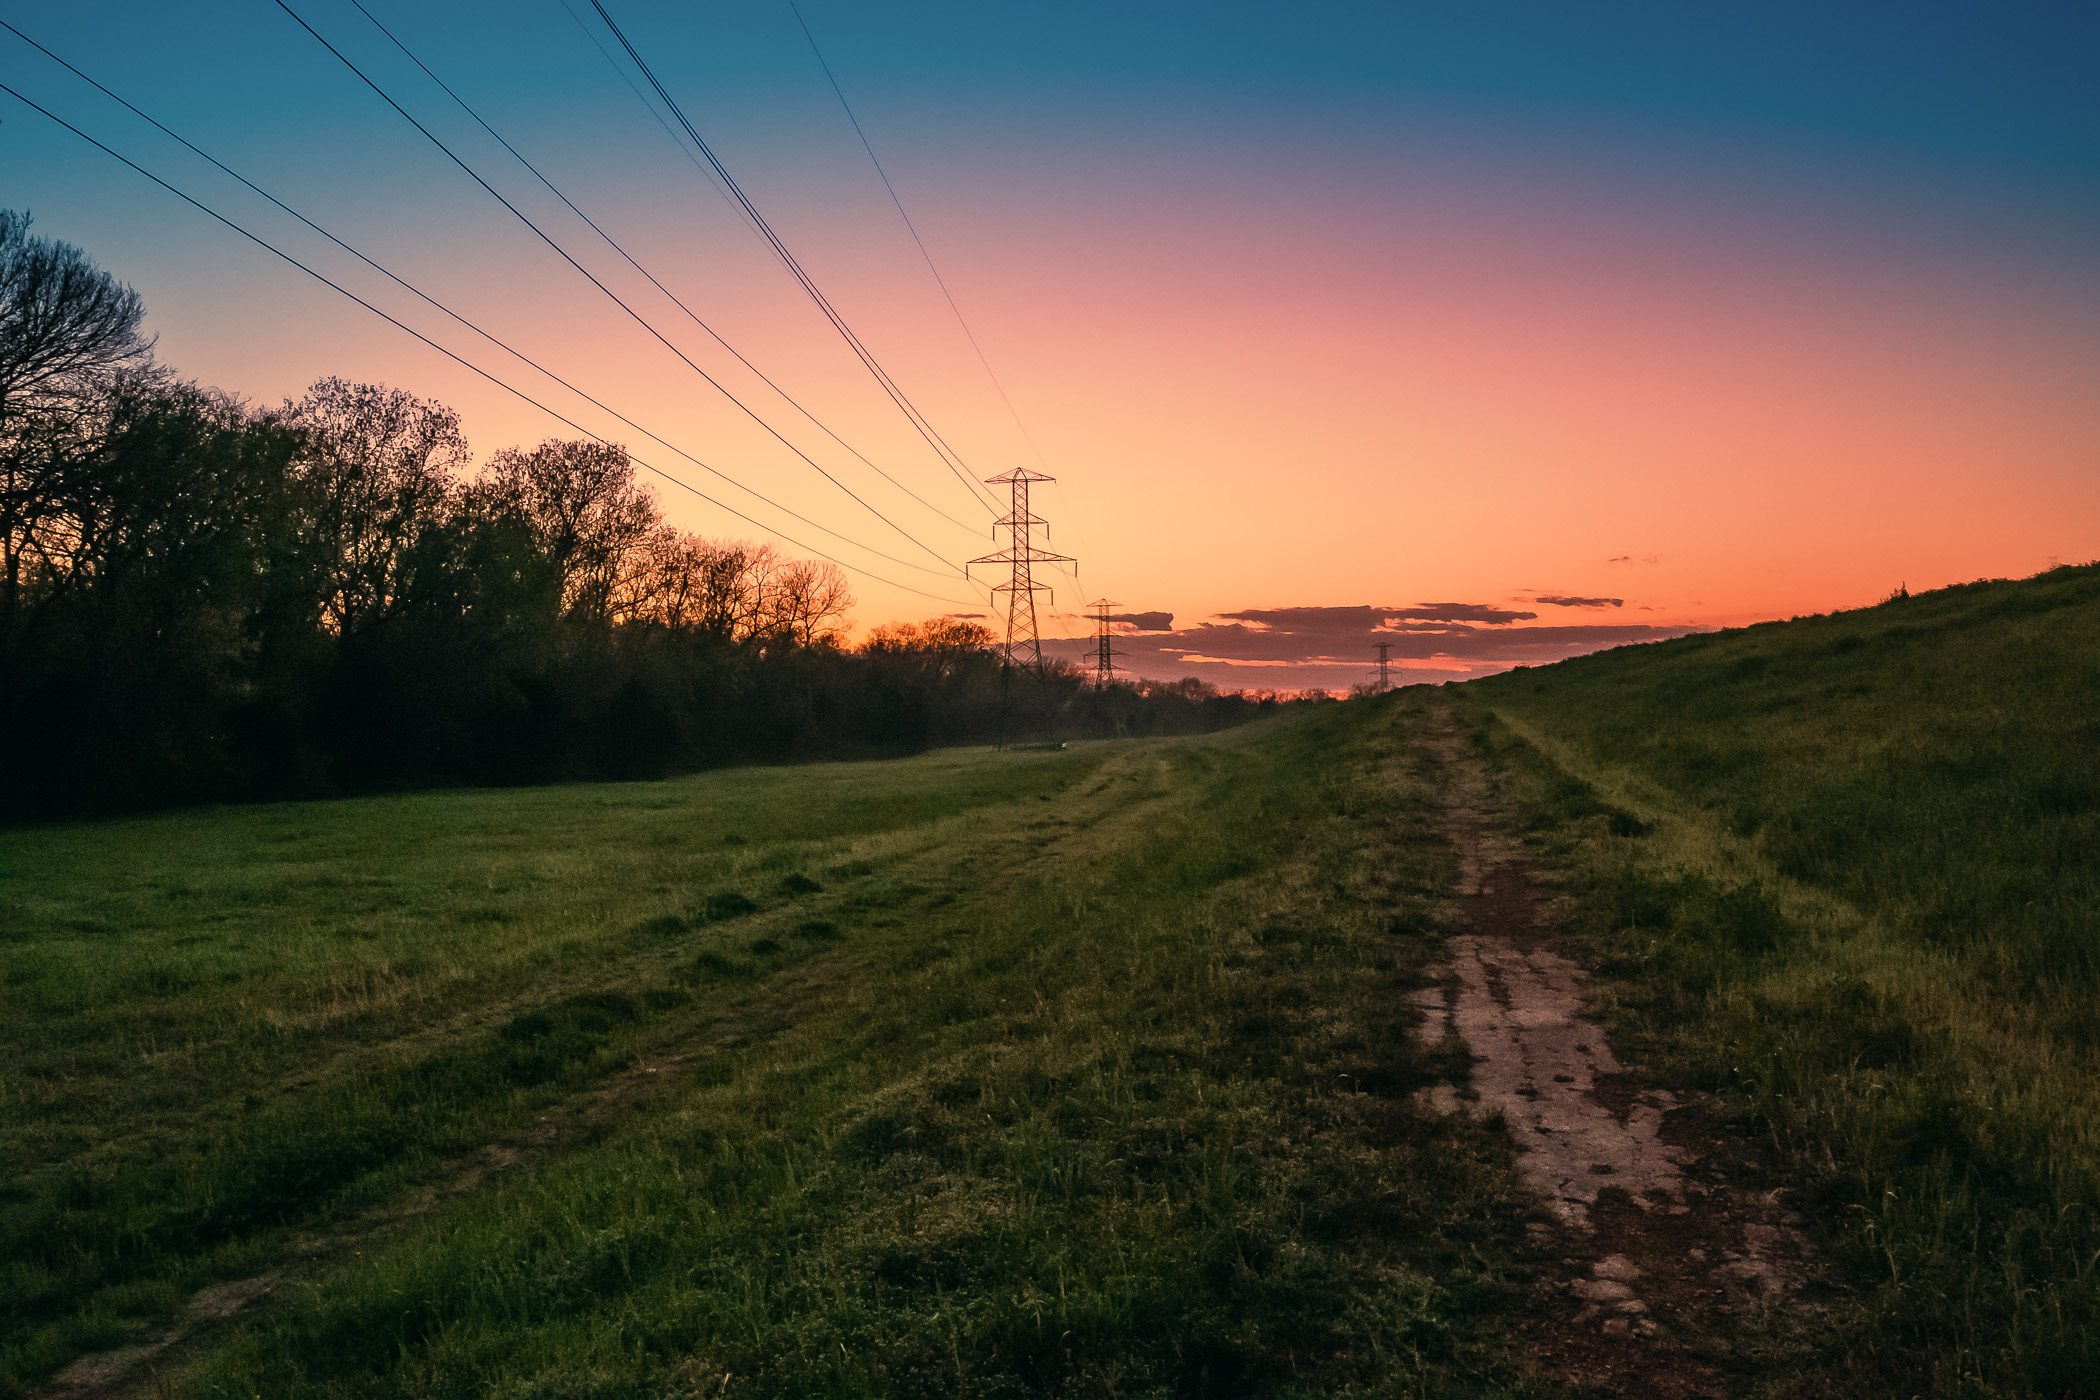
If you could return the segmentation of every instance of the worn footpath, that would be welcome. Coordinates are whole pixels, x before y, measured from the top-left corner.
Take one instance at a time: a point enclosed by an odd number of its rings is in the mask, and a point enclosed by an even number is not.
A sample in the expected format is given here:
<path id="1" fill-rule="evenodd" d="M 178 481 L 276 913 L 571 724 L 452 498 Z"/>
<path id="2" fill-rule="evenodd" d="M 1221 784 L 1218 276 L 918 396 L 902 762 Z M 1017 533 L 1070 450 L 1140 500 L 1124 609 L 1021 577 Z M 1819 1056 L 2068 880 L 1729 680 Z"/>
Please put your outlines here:
<path id="1" fill-rule="evenodd" d="M 1443 716 L 1428 736 L 1440 775 L 1445 825 L 1460 860 L 1452 960 L 1439 982 L 1414 993 L 1423 1043 L 1472 1066 L 1462 1083 L 1435 1084 L 1423 1096 L 1434 1109 L 1500 1119 L 1510 1134 L 1520 1174 L 1542 1205 L 1529 1229 L 1544 1263 L 1522 1327 L 1524 1347 L 1543 1375 L 1585 1391 L 1672 1398 L 1730 1395 L 1776 1347 L 1760 1341 L 1782 1334 L 1812 1303 L 1813 1262 L 1799 1220 L 1752 1170 L 1708 1103 L 1651 1086 L 1616 1060 L 1603 1029 L 1587 1012 L 1587 974 L 1559 948 L 1551 891 L 1519 845 L 1498 831 L 1485 776 L 1456 727 Z"/>

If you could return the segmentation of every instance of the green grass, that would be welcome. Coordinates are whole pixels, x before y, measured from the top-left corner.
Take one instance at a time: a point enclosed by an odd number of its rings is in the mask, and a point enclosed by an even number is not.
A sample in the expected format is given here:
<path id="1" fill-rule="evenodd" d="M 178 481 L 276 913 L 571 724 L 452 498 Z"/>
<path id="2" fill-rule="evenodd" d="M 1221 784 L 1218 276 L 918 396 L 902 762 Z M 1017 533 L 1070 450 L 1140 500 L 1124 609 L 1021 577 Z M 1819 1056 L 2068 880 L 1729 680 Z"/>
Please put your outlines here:
<path id="1" fill-rule="evenodd" d="M 1489 1127 L 1417 1112 L 1406 1095 L 1422 1082 L 1402 995 L 1433 961 L 1448 860 L 1393 708 L 1350 705 L 1202 740 L 1082 745 L 1061 753 L 950 752 L 894 763 L 725 772 L 675 782 L 437 795 L 247 809 L 11 833 L 0 881 L 0 1120 L 6 1140 L 0 1389 L 27 1390 L 72 1356 L 170 1315 L 197 1286 L 283 1267 L 307 1281 L 205 1350 L 175 1387 L 180 1395 L 585 1395 L 754 1394 L 1500 1394 L 1517 1383 L 1494 1321 L 1511 1300 L 1522 1203 Z M 584 1103 L 588 1128 L 476 1189 L 456 1185 L 470 1165 Z M 649 1066 L 679 1077 L 665 1093 L 635 1091 Z"/>
<path id="2" fill-rule="evenodd" d="M 2100 1395 L 2100 883 L 2100 566 L 1892 599 L 1878 607 L 1626 649 L 1470 683 L 1459 691 L 1481 745 L 1568 869 L 1610 984 L 1616 1025 L 1675 1082 L 1713 1087 L 1764 1130 L 1790 1163 L 1837 1271 L 1858 1293 L 1835 1318 L 1829 1363 L 1858 1394 Z"/>

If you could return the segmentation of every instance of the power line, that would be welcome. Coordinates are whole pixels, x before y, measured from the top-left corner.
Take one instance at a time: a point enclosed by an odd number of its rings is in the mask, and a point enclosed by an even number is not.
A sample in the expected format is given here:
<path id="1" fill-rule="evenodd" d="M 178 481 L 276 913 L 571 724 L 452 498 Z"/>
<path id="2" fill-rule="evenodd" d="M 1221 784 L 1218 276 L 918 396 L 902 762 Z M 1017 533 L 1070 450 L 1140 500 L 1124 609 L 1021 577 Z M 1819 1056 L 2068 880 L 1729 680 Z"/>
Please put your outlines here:
<path id="1" fill-rule="evenodd" d="M 924 499 L 851 445 L 732 346 L 576 204 L 508 140 L 495 130 L 483 117 L 358 0 L 350 2 L 421 71 L 624 260 L 721 347 L 823 433 L 916 502 L 964 529 L 975 529 Z"/>
<path id="2" fill-rule="evenodd" d="M 147 179 L 430 348 L 570 428 L 602 444 L 619 446 L 421 333 L 123 155 L 2 82 L 0 92 L 7 93 Z M 629 460 L 727 513 L 800 549 L 876 582 L 947 603 L 965 602 L 892 581 L 803 543 L 718 500 L 681 479 L 628 452 Z"/>
<path id="3" fill-rule="evenodd" d="M 511 346 L 330 232 L 25 34 L 2 19 L 0 26 L 288 215 L 415 296 L 547 378 L 641 434 L 697 466 L 781 513 L 885 560 L 923 572 L 938 572 L 868 545 L 808 517 L 780 503 L 661 437 Z"/>
<path id="4" fill-rule="evenodd" d="M 592 7 L 717 175 L 761 231 L 766 242 L 894 402 L 954 474 L 976 497 L 981 491 L 966 474 L 962 458 L 943 439 L 852 330 L 734 180 L 599 0 L 591 0 Z"/>
<path id="5" fill-rule="evenodd" d="M 854 492 L 797 447 L 703 369 L 571 255 L 564 248 L 476 172 L 468 163 L 401 106 L 359 67 L 302 18 L 283 0 L 277 0 L 278 6 L 497 201 L 666 348 L 774 438 L 895 531 L 952 569 L 950 561 Z"/>
<path id="6" fill-rule="evenodd" d="M 788 0 L 789 6 L 855 132 L 950 309 L 1023 438 L 1045 472 L 1049 471 L 1048 463 L 970 327 L 944 278 L 940 273 L 869 140 L 795 0 Z M 1072 510 L 1060 480 L 1052 483 L 1068 515 L 1077 521 L 1077 512 Z"/>
<path id="7" fill-rule="evenodd" d="M 1039 464 L 1047 472 L 1048 464 L 992 367 L 903 205 L 862 127 L 844 95 L 841 87 L 794 0 L 789 0 L 789 5 L 817 60 L 918 249 L 976 355 Z"/>
<path id="8" fill-rule="evenodd" d="M 688 148 L 685 142 L 636 84 L 567 0 L 560 0 L 562 7 L 626 86 L 637 98 L 687 161 L 696 169 L 753 234 L 763 240 L 763 235 L 757 226 L 720 184 L 716 177 Z"/>

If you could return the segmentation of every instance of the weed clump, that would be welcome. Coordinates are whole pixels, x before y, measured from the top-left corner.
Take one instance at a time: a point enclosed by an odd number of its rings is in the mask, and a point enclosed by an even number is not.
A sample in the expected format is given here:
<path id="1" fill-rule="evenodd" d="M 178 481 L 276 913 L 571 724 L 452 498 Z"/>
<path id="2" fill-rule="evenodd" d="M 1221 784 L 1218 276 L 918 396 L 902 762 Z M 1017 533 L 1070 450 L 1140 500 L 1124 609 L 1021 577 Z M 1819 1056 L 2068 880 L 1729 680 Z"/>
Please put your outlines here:
<path id="1" fill-rule="evenodd" d="M 758 911 L 759 905 L 745 894 L 735 891 L 718 891 L 705 897 L 701 904 L 701 912 L 706 921 L 713 922 L 726 921 L 746 916 Z"/>
<path id="2" fill-rule="evenodd" d="M 630 934 L 640 941 L 659 941 L 674 938 L 688 930 L 689 922 L 685 917 L 675 914 L 664 914 L 640 921 L 631 927 Z"/>
<path id="3" fill-rule="evenodd" d="M 689 981 L 734 980 L 749 979 L 757 975 L 757 970 L 750 964 L 714 951 L 706 951 L 697 955 L 685 967 L 685 975 Z"/>

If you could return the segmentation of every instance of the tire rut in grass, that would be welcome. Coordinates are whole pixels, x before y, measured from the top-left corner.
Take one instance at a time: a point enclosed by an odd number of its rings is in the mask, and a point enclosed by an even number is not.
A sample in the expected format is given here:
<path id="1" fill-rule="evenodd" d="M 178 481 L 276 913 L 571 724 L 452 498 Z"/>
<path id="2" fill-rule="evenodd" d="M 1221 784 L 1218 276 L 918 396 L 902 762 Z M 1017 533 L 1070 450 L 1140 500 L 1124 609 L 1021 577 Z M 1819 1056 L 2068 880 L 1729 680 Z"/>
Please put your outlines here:
<path id="1" fill-rule="evenodd" d="M 1770 1330 L 1776 1314 L 1804 1315 L 1814 1307 L 1803 1294 L 1814 1273 L 1808 1242 L 1770 1183 L 1757 1181 L 1707 1102 L 1652 1086 L 1617 1061 L 1602 1027 L 1586 1015 L 1588 973 L 1561 951 L 1547 884 L 1518 844 L 1497 830 L 1485 777 L 1448 715 L 1427 736 L 1441 779 L 1445 826 L 1461 866 L 1451 964 L 1440 983 L 1414 993 L 1420 1036 L 1430 1050 L 1461 1048 L 1472 1066 L 1467 1085 L 1440 1084 L 1422 1092 L 1431 1108 L 1501 1119 L 1510 1134 L 1520 1176 L 1542 1201 L 1541 1217 L 1528 1227 L 1542 1264 L 1521 1334 L 1534 1365 L 1561 1382 L 1597 1393 L 1685 1399 L 1726 1395 L 1723 1366 L 1740 1363 L 1745 1339 Z"/>
<path id="2" fill-rule="evenodd" d="M 728 1052 L 766 1039 L 793 1024 L 795 1003 L 841 980 L 836 964 L 804 964 L 776 982 L 764 1006 L 730 1005 L 637 1054 L 634 1062 L 543 1108 L 530 1123 L 521 1124 L 459 1156 L 402 1198 L 331 1224 L 297 1232 L 283 1245 L 278 1266 L 253 1276 L 218 1283 L 197 1292 L 171 1322 L 139 1331 L 125 1347 L 79 1357 L 38 1392 L 38 1400 L 115 1400 L 156 1393 L 159 1385 L 229 1324 L 321 1281 L 330 1268 L 363 1253 L 381 1251 L 430 1221 L 441 1210 L 463 1202 L 509 1176 L 601 1136 L 674 1095 Z"/>

